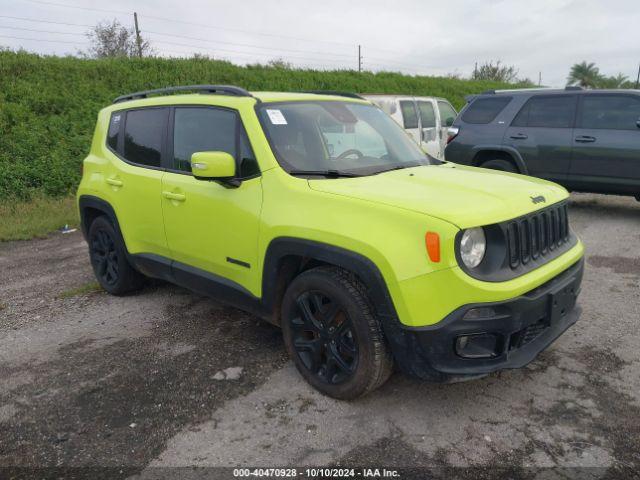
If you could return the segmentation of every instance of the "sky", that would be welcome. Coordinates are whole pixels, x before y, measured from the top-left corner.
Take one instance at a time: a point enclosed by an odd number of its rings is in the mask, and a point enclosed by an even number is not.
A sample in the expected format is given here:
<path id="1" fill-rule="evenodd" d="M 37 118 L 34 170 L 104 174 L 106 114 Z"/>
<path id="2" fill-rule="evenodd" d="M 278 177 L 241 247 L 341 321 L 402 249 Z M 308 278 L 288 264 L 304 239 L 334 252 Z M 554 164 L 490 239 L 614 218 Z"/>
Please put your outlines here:
<path id="1" fill-rule="evenodd" d="M 409 74 L 470 76 L 476 63 L 496 61 L 515 66 L 521 78 L 528 78 L 537 83 L 540 75 L 544 86 L 564 86 L 571 65 L 582 61 L 595 62 L 603 75 L 623 74 L 635 81 L 640 61 L 640 2 L 636 0 L 478 0 L 437 1 L 427 0 L 325 0 L 321 2 L 302 0 L 241 0 L 231 1 L 205 0 L 158 1 L 146 0 L 0 0 L 0 46 L 46 54 L 74 54 L 87 48 L 86 31 L 94 24 L 115 19 L 132 28 L 134 10 L 138 13 L 140 29 L 159 56 L 188 56 L 200 53 L 242 64 L 282 59 L 296 66 L 326 69 L 342 68 L 358 69 L 358 45 L 361 45 L 363 69 L 400 71 Z"/>

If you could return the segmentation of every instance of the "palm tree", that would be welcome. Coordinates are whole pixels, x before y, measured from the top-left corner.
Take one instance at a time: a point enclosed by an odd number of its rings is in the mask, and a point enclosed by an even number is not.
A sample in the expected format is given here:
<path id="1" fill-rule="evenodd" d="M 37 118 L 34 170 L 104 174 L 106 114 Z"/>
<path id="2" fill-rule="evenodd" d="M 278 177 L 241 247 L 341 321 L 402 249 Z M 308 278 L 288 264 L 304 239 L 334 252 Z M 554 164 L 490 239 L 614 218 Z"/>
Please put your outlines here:
<path id="1" fill-rule="evenodd" d="M 602 77 L 598 83 L 598 88 L 609 88 L 614 89 L 627 88 L 631 88 L 630 83 L 627 76 L 621 73 L 617 74 L 619 75 L 608 77 Z"/>
<path id="2" fill-rule="evenodd" d="M 596 67 L 595 63 L 588 63 L 584 61 L 578 64 L 574 64 L 571 68 L 568 78 L 568 85 L 578 85 L 587 88 L 595 88 L 601 78 L 598 67 Z"/>

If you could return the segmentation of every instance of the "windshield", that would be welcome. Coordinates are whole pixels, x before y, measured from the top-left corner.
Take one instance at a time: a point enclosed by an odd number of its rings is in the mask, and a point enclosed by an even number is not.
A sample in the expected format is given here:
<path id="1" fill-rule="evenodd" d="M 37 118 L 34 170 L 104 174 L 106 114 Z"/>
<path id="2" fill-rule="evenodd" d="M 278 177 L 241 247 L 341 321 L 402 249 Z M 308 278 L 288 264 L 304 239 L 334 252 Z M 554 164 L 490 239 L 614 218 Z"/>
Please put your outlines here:
<path id="1" fill-rule="evenodd" d="M 291 174 L 334 174 L 369 175 L 395 169 L 429 164 L 433 162 L 390 117 L 374 106 L 347 102 L 294 102 L 263 105 L 258 111 L 272 147 L 281 166 Z"/>

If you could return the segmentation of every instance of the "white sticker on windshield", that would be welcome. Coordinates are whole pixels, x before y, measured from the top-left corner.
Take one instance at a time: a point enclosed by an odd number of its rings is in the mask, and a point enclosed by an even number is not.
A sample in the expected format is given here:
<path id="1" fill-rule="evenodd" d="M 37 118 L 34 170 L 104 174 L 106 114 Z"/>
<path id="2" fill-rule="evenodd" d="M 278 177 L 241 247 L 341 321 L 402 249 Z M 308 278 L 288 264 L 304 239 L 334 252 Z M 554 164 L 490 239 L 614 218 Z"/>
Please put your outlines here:
<path id="1" fill-rule="evenodd" d="M 284 116 L 280 110 L 276 109 L 267 109 L 266 111 L 272 124 L 277 125 L 287 125 L 287 122 Z"/>

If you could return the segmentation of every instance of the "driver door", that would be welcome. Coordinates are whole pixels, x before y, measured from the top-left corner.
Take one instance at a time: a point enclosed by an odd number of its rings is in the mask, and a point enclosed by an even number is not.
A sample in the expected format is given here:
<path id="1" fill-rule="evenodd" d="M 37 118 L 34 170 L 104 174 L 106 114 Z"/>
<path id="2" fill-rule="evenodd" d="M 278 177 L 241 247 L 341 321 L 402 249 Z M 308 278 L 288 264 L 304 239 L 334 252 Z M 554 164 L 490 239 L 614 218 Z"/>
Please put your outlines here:
<path id="1" fill-rule="evenodd" d="M 257 243 L 262 196 L 262 187 L 258 167 L 238 112 L 227 109 L 204 106 L 173 107 L 170 116 L 169 155 L 171 163 L 162 180 L 162 207 L 166 236 L 172 259 L 176 262 L 175 269 L 176 276 L 195 273 L 201 276 L 203 272 L 232 281 L 255 293 L 257 287 L 251 274 L 257 263 Z M 244 179 L 238 188 L 232 188 L 219 182 L 195 179 L 191 172 L 190 157 L 196 151 L 225 151 L 236 158 L 238 177 Z"/>

